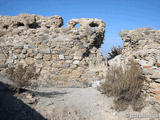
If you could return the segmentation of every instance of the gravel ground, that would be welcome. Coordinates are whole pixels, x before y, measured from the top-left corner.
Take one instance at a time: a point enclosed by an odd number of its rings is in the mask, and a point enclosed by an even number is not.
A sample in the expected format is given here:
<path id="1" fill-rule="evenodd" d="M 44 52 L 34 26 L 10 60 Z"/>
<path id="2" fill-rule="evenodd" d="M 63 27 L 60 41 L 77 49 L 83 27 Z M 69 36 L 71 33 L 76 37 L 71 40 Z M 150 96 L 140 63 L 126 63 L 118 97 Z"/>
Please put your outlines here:
<path id="1" fill-rule="evenodd" d="M 152 105 L 145 106 L 147 107 L 140 112 L 133 112 L 133 111 L 130 106 L 126 111 L 118 112 L 112 109 L 111 108 L 113 104 L 113 99 L 107 97 L 103 95 L 95 88 L 64 88 L 46 87 L 42 87 L 32 92 L 31 91 L 33 97 L 28 97 L 29 99 L 32 98 L 31 103 L 30 101 L 32 108 L 33 108 L 37 111 L 45 118 L 49 120 L 153 120 L 158 120 L 160 117 L 160 113 L 158 117 L 157 115 L 158 115 L 156 111 L 155 112 Z M 34 101 L 37 100 L 36 104 L 32 105 L 32 101 Z"/>
<path id="2" fill-rule="evenodd" d="M 34 92 L 33 92 L 36 97 L 37 95 L 38 102 L 34 107 L 37 111 L 41 113 L 45 118 L 52 120 L 117 120 L 119 119 L 124 120 L 125 118 L 123 111 L 122 114 L 117 114 L 117 112 L 111 109 L 113 103 L 112 99 L 107 97 L 103 95 L 98 91 L 94 88 L 58 88 L 50 87 L 48 88 L 40 88 Z"/>
<path id="3" fill-rule="evenodd" d="M 152 109 L 154 105 L 149 105 L 144 108 L 141 112 L 133 112 L 131 108 L 129 107 L 126 111 L 118 112 L 117 112 L 112 109 L 111 108 L 113 104 L 113 99 L 107 97 L 103 95 L 95 88 L 89 87 L 91 88 L 60 88 L 52 87 L 51 85 L 47 87 L 40 87 L 36 89 L 27 91 L 20 94 L 15 94 L 9 90 L 8 90 L 6 85 L 3 83 L 9 84 L 13 84 L 8 80 L 1 76 L 0 77 L 0 81 L 4 81 L 0 83 L 0 112 L 1 120 L 46 120 L 44 119 L 51 120 L 140 120 L 159 120 L 160 116 L 160 114 L 157 114 L 156 110 Z M 159 107 L 154 107 L 155 108 L 159 110 Z"/>
<path id="4" fill-rule="evenodd" d="M 56 89 L 51 88 L 45 89 L 47 88 L 41 88 L 41 91 L 57 91 L 57 96 L 50 97 L 48 101 L 52 101 L 53 104 L 48 106 L 49 107 L 54 106 L 55 111 L 59 110 L 57 111 L 59 112 L 53 115 L 57 116 L 56 115 L 60 116 L 62 115 L 61 119 L 63 119 L 69 117 L 70 117 L 70 120 L 74 119 L 79 120 L 79 119 L 93 120 L 107 120 L 108 117 L 107 112 L 108 108 L 110 108 L 112 104 L 112 100 L 105 97 L 100 94 L 96 89 L 90 88 L 62 88 Z M 46 103 L 46 98 L 43 98 L 39 101 L 42 106 L 44 104 L 42 103 Z M 68 114 L 67 114 L 63 116 L 63 115 L 67 110 L 68 112 Z"/>

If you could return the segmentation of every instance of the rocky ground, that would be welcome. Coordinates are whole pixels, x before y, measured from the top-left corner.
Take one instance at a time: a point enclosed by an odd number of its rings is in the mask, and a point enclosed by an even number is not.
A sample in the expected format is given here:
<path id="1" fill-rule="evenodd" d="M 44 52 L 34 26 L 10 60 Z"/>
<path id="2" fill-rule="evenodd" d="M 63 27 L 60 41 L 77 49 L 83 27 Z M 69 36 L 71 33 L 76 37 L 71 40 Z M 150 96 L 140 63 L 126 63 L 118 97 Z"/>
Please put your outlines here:
<path id="1" fill-rule="evenodd" d="M 79 120 L 105 120 L 109 117 L 108 115 L 113 111 L 108 109 L 112 106 L 112 100 L 101 95 L 96 89 L 92 88 L 55 88 L 51 87 L 49 88 L 39 88 L 38 92 L 36 93 L 34 93 L 38 95 L 38 102 L 35 106 L 36 109 L 45 116 L 46 116 L 54 120 Z M 111 114 L 109 119 L 111 119 L 113 116 L 114 118 L 114 111 L 112 116 Z"/>
<path id="2" fill-rule="evenodd" d="M 25 93 L 24 93 L 19 96 L 18 97 L 22 99 L 22 101 L 38 111 L 45 118 L 51 120 L 124 120 L 135 119 L 150 120 L 151 118 L 158 119 L 159 115 L 157 111 L 155 105 L 154 107 L 149 104 L 140 112 L 133 112 L 131 108 L 125 111 L 119 112 L 117 112 L 110 108 L 113 106 L 113 102 L 112 98 L 109 98 L 103 95 L 95 88 L 63 88 L 47 87 L 43 87 L 36 90 Z M 139 117 L 135 115 L 139 115 L 141 117 Z"/>
<path id="3" fill-rule="evenodd" d="M 138 112 L 134 112 L 130 107 L 125 111 L 118 112 L 112 109 L 111 109 L 114 104 L 113 103 L 113 99 L 105 96 L 98 91 L 97 88 L 93 87 L 85 88 L 57 88 L 50 85 L 46 86 L 42 86 L 35 89 L 29 89 L 26 91 L 19 94 L 18 93 L 14 93 L 7 89 L 7 86 L 1 82 L 0 87 L 0 97 L 1 95 L 0 104 L 0 112 L 2 120 L 22 120 L 20 119 L 27 120 L 46 120 L 44 119 L 51 120 L 128 120 L 132 119 L 137 120 L 141 119 L 144 120 L 154 120 L 159 119 L 160 108 L 153 103 L 146 102 L 146 106 L 145 107 L 142 111 Z M 9 83 L 10 81 L 5 78 L 1 76 L 1 81 L 6 82 L 4 83 Z"/>

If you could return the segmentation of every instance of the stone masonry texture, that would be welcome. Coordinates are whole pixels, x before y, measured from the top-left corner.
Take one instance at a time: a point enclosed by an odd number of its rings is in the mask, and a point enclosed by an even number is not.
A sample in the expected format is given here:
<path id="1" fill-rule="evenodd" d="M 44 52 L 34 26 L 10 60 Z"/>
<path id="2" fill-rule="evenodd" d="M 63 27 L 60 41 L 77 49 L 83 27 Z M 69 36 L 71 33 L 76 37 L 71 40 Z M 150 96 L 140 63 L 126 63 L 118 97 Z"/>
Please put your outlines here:
<path id="1" fill-rule="evenodd" d="M 36 71 L 39 75 L 38 81 L 42 83 L 50 83 L 55 85 L 64 86 L 78 86 L 80 87 L 84 85 L 88 86 L 94 81 L 103 79 L 107 64 L 107 60 L 103 56 L 99 49 L 104 39 L 105 28 L 105 24 L 102 20 L 96 19 L 89 19 L 85 18 L 77 19 L 73 19 L 69 21 L 66 27 L 62 27 L 63 25 L 63 18 L 57 15 L 50 17 L 46 17 L 29 14 L 21 14 L 17 16 L 0 16 L 0 72 L 2 73 L 9 67 L 18 66 L 16 65 L 22 64 L 23 66 L 34 65 L 36 66 Z M 80 24 L 79 28 L 74 27 L 78 24 Z"/>
<path id="2" fill-rule="evenodd" d="M 133 30 L 124 30 L 119 33 L 119 34 L 122 38 L 124 47 L 122 53 L 111 60 L 109 61 L 108 62 L 110 66 L 119 65 L 125 66 L 127 65 L 129 61 L 133 60 L 138 63 L 141 67 L 147 79 L 146 85 L 145 92 L 149 93 L 150 96 L 157 99 L 155 100 L 160 103 L 160 30 L 154 30 L 148 27 L 149 28 L 140 28 Z"/>

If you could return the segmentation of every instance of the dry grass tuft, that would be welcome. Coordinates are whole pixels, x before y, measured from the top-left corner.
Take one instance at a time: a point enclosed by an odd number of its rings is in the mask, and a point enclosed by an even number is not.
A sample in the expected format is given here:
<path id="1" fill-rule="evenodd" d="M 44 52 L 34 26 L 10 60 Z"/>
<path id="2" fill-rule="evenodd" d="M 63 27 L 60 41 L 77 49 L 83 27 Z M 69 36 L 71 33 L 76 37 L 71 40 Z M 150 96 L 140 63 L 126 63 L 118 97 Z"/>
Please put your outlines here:
<path id="1" fill-rule="evenodd" d="M 121 54 L 122 53 L 122 49 L 124 49 L 120 46 L 117 47 L 113 46 L 111 50 L 108 54 L 107 58 L 108 60 L 112 59 L 116 56 Z"/>
<path id="2" fill-rule="evenodd" d="M 131 61 L 129 67 L 124 70 L 120 67 L 115 68 L 111 68 L 106 77 L 106 81 L 101 85 L 100 90 L 102 93 L 108 95 L 106 96 L 110 96 L 114 97 L 114 102 L 115 104 L 114 109 L 116 109 L 118 111 L 124 110 L 130 105 L 132 105 L 132 108 L 136 111 L 138 111 L 142 109 L 143 107 L 142 88 L 143 89 L 145 78 L 143 75 L 142 71 L 139 66 L 138 64 L 133 61 Z"/>
<path id="3" fill-rule="evenodd" d="M 26 66 L 28 67 L 23 67 L 23 65 L 19 65 L 16 67 L 12 67 L 8 68 L 6 72 L 8 76 L 8 78 L 16 83 L 17 87 L 22 87 L 29 86 L 31 84 L 29 80 L 33 78 L 35 78 L 35 80 L 38 76 L 36 73 L 36 67 L 34 65 Z"/>

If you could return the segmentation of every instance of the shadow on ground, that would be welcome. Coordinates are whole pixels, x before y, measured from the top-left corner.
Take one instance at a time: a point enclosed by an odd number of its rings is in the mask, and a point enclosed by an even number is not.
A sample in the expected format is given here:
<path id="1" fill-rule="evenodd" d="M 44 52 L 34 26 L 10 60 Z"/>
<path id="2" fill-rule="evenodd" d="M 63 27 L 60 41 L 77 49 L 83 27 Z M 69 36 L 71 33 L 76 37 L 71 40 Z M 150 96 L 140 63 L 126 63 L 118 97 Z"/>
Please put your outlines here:
<path id="1" fill-rule="evenodd" d="M 3 120 L 45 120 L 45 118 L 44 118 L 36 111 L 27 105 L 22 101 L 18 99 L 14 96 L 13 97 L 14 93 L 10 90 L 9 90 L 7 85 L 6 85 L 1 82 L 0 83 L 0 119 Z"/>
<path id="2" fill-rule="evenodd" d="M 54 98 L 58 96 L 62 96 L 66 94 L 68 94 L 68 92 L 60 92 L 56 91 L 52 92 L 41 92 L 28 90 L 27 92 L 31 93 L 33 96 L 38 96 L 50 98 Z"/>

